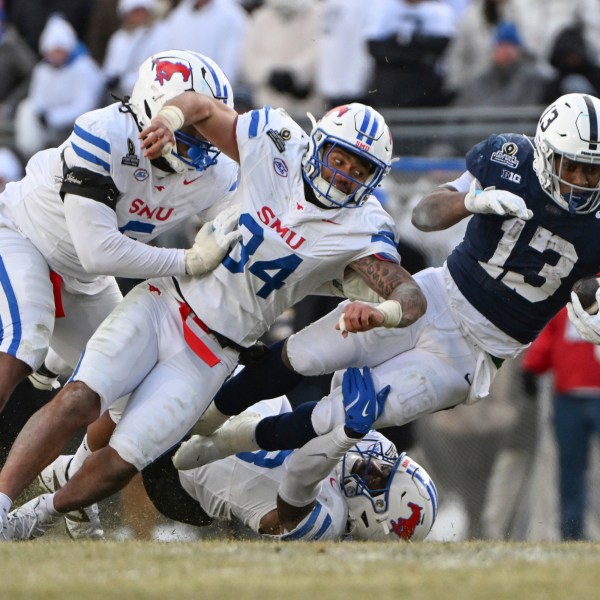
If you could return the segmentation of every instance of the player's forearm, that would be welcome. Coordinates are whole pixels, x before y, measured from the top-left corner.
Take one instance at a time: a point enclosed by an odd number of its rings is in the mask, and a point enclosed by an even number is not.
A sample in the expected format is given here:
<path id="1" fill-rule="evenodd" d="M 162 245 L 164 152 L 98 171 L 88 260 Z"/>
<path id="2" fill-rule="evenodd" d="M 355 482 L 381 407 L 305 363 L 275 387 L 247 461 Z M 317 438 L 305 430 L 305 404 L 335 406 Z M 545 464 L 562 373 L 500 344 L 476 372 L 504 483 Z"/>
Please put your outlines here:
<path id="1" fill-rule="evenodd" d="M 279 489 L 279 497 L 292 507 L 304 507 L 310 504 L 316 499 L 321 487 L 322 481 L 330 474 L 344 454 L 348 450 L 355 444 L 357 440 L 346 435 L 344 426 L 340 425 L 326 434 L 312 439 L 290 456 L 286 465 L 286 473 Z"/>
<path id="2" fill-rule="evenodd" d="M 465 207 L 464 200 L 465 196 L 465 192 L 459 192 L 449 187 L 440 187 L 427 194 L 414 208 L 412 214 L 412 224 L 418 229 L 424 231 L 434 231 L 446 229 L 454 225 L 472 214 Z"/>

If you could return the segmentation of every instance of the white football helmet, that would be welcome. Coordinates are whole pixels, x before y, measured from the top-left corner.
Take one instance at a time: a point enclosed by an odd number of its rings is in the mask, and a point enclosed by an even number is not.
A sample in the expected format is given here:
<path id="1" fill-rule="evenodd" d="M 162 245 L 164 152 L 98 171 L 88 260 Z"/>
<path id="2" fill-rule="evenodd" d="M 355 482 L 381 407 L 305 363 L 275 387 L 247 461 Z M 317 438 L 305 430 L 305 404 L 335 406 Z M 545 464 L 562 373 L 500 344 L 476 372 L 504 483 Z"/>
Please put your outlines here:
<path id="1" fill-rule="evenodd" d="M 572 214 L 583 214 L 595 211 L 600 205 L 600 182 L 593 188 L 576 186 L 565 181 L 560 175 L 564 159 L 590 165 L 600 165 L 600 99 L 587 94 L 571 93 L 560 97 L 545 110 L 538 123 L 536 131 L 533 168 L 544 191 L 562 208 Z M 570 190 L 567 194 L 560 194 L 560 183 L 569 186 Z M 560 159 L 556 165 L 554 159 L 558 157 Z"/>
<path id="2" fill-rule="evenodd" d="M 144 61 L 140 67 L 138 77 L 133 89 L 129 104 L 137 120 L 140 130 L 146 128 L 152 119 L 162 107 L 166 101 L 186 91 L 194 91 L 222 101 L 233 108 L 233 95 L 230 83 L 220 67 L 209 58 L 193 51 L 172 50 L 155 54 Z M 179 155 L 175 146 L 171 153 L 164 157 L 170 168 L 179 173 L 189 170 L 202 171 L 216 162 L 219 151 L 208 142 L 178 130 L 175 134 L 176 139 L 188 147 L 187 156 Z"/>
<path id="3" fill-rule="evenodd" d="M 352 103 L 331 109 L 318 123 L 310 116 L 314 124 L 310 135 L 308 151 L 303 160 L 303 170 L 305 179 L 315 192 L 318 201 L 329 207 L 357 207 L 363 204 L 369 196 L 381 182 L 384 176 L 390 171 L 393 145 L 391 133 L 382 115 L 370 107 L 359 103 Z M 373 169 L 367 180 L 363 183 L 344 175 L 358 186 L 353 193 L 347 194 L 336 188 L 333 183 L 337 170 L 327 163 L 328 157 L 334 147 L 340 147 L 357 155 L 370 163 Z M 322 178 L 322 169 L 324 165 L 334 172 L 330 182 Z"/>
<path id="4" fill-rule="evenodd" d="M 424 540 L 430 531 L 436 518 L 438 502 L 437 489 L 426 471 L 405 453 L 392 457 L 385 453 L 380 442 L 375 442 L 365 452 L 357 448 L 346 453 L 342 463 L 342 472 L 341 485 L 349 511 L 350 533 L 356 539 L 378 541 L 408 540 L 415 541 Z M 368 485 L 374 481 L 385 482 L 375 486 L 377 490 Z"/>

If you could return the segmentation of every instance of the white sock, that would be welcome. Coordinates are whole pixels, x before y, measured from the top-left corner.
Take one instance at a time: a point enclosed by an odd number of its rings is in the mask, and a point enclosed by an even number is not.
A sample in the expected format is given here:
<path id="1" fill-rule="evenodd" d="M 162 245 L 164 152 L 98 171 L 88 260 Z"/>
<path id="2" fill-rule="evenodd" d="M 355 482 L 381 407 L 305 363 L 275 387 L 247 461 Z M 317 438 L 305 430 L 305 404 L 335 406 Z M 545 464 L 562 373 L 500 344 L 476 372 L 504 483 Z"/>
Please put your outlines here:
<path id="1" fill-rule="evenodd" d="M 88 446 L 87 441 L 87 433 L 83 439 L 75 454 L 69 464 L 66 475 L 68 480 L 80 469 L 83 463 L 92 453 Z"/>
<path id="2" fill-rule="evenodd" d="M 12 506 L 13 501 L 6 495 L 4 493 L 0 492 L 0 509 L 1 509 L 8 513 L 10 510 Z"/>
<path id="3" fill-rule="evenodd" d="M 47 511 L 49 515 L 56 517 L 62 515 L 55 509 L 53 500 L 54 500 L 55 493 L 47 494 L 42 500 L 45 506 L 45 510 Z"/>

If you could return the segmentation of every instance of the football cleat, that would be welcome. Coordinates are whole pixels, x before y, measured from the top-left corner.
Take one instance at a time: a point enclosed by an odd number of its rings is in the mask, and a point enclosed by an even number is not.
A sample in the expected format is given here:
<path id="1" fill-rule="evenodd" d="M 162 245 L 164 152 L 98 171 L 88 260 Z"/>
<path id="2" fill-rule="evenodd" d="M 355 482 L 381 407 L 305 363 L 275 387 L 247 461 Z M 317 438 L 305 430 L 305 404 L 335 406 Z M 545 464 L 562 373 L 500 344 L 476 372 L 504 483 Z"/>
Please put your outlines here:
<path id="1" fill-rule="evenodd" d="M 206 436 L 193 435 L 188 441 L 182 443 L 172 459 L 175 467 L 179 470 L 186 470 L 199 467 L 240 452 L 255 451 L 260 449 L 256 443 L 254 436 L 256 426 L 262 418 L 260 414 L 249 412 L 244 412 L 239 415 L 232 417 L 212 435 Z"/>
<path id="2" fill-rule="evenodd" d="M 61 517 L 52 515 L 47 511 L 44 500 L 47 496 L 47 494 L 34 498 L 8 514 L 7 538 L 14 541 L 20 541 L 36 539 L 44 535 L 46 531 L 55 525 Z"/>
<path id="3" fill-rule="evenodd" d="M 65 514 L 65 525 L 68 535 L 73 539 L 81 539 L 86 538 L 94 540 L 99 540 L 104 539 L 104 533 L 99 516 L 99 506 L 95 503 L 87 507 L 71 511 Z M 44 469 L 37 478 L 44 489 L 51 493 L 55 492 L 62 488 L 68 480 L 68 467 L 74 455 L 62 455 Z"/>

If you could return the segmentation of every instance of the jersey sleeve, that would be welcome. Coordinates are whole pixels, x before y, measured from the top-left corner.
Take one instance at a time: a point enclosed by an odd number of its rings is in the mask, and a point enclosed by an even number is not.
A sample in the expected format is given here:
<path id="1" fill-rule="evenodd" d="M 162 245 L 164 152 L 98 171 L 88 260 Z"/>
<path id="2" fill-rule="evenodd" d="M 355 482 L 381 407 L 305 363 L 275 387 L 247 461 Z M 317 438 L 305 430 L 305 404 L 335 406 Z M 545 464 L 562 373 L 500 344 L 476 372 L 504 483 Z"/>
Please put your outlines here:
<path id="1" fill-rule="evenodd" d="M 295 529 L 279 536 L 271 536 L 284 541 L 315 541 L 335 538 L 339 537 L 333 535 L 333 520 L 328 508 L 322 503 L 317 501 L 311 512 L 297 525 Z"/>
<path id="2" fill-rule="evenodd" d="M 236 133 L 240 155 L 240 163 L 246 171 L 250 170 L 264 163 L 266 147 L 269 154 L 285 155 L 286 149 L 296 145 L 308 146 L 308 137 L 298 124 L 294 121 L 281 109 L 272 109 L 269 105 L 262 108 L 250 111 L 239 116 L 236 125 Z"/>
<path id="3" fill-rule="evenodd" d="M 73 131 L 67 140 L 63 155 L 64 168 L 63 179 L 60 192 L 63 198 L 65 194 L 72 193 L 98 201 L 113 207 L 119 195 L 119 191 L 113 179 L 112 156 L 112 145 L 116 143 L 116 132 L 109 130 L 109 126 L 99 115 L 99 111 L 95 111 L 83 115 L 76 120 Z"/>

